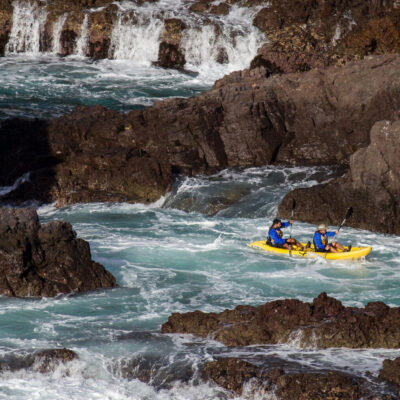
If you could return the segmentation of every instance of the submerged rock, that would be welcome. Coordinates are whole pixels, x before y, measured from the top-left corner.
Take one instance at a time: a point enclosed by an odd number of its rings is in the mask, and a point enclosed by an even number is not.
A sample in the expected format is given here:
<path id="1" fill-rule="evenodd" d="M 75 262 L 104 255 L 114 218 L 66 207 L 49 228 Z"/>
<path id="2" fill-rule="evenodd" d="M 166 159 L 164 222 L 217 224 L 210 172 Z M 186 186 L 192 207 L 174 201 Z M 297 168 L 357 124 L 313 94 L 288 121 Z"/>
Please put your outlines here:
<path id="1" fill-rule="evenodd" d="M 55 369 L 58 365 L 67 363 L 74 360 L 79 358 L 77 354 L 73 351 L 65 348 L 61 349 L 54 349 L 44 350 L 37 353 L 34 358 L 34 369 L 42 373 L 50 372 Z"/>
<path id="2" fill-rule="evenodd" d="M 56 221 L 41 225 L 35 210 L 26 208 L 15 209 L 2 207 L 0 211 L 0 295 L 19 297 L 42 296 L 51 297 L 61 293 L 69 293 L 74 292 L 81 293 L 97 289 L 117 286 L 115 278 L 98 263 L 94 262 L 91 258 L 89 244 L 85 241 L 76 237 L 76 233 L 68 222 Z"/>
<path id="3" fill-rule="evenodd" d="M 319 223 L 339 224 L 343 218 L 348 207 L 352 205 L 354 209 L 353 215 L 346 223 L 347 225 L 380 232 L 394 234 L 400 234 L 400 176 L 400 159 L 397 152 L 400 147 L 400 119 L 393 122 L 387 121 L 380 121 L 373 126 L 370 133 L 370 144 L 354 153 L 350 158 L 350 170 L 343 176 L 325 184 L 306 189 L 297 189 L 289 193 L 280 204 L 278 212 L 284 217 L 290 215 L 292 199 L 296 199 L 297 204 L 296 213 L 296 219 Z M 334 207 L 325 206 L 334 203 Z"/>
<path id="4" fill-rule="evenodd" d="M 233 310 L 226 310 L 219 314 L 198 311 L 181 314 L 173 313 L 163 325 L 161 329 L 162 333 L 188 333 L 217 340 L 228 346 L 245 346 L 259 344 L 269 344 L 286 343 L 294 341 L 303 347 L 310 346 L 320 348 L 338 347 L 361 348 L 400 348 L 400 332 L 397 328 L 400 323 L 400 308 L 391 308 L 380 302 L 368 303 L 365 308 L 344 307 L 340 301 L 329 297 L 325 293 L 321 293 L 312 303 L 305 303 L 298 300 L 279 300 L 266 303 L 257 307 L 247 306 L 238 306 Z"/>
<path id="5" fill-rule="evenodd" d="M 67 363 L 74 360 L 79 359 L 78 355 L 73 351 L 65 348 L 61 349 L 48 349 L 39 351 L 33 354 L 25 355 L 23 357 L 16 355 L 8 355 L 0 359 L 0 372 L 5 371 L 15 372 L 24 369 L 28 370 L 29 369 L 43 373 L 54 371 L 59 365 Z"/>

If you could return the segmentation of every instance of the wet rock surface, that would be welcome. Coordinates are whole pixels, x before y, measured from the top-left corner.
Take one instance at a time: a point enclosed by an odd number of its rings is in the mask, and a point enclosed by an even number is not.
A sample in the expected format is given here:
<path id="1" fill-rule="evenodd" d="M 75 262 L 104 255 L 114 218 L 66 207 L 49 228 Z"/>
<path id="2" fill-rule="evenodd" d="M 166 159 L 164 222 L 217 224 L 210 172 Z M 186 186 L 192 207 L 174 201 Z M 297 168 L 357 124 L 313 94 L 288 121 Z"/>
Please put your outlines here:
<path id="1" fill-rule="evenodd" d="M 266 78 L 266 70 L 262 68 L 234 73 L 217 82 L 210 91 L 189 99 L 171 99 L 160 102 L 144 110 L 123 114 L 100 107 L 80 107 L 66 116 L 47 122 L 30 122 L 8 121 L 0 126 L 0 140 L 8 144 L 0 148 L 0 157 L 4 170 L 14 171 L 13 176 L 31 171 L 30 180 L 3 199 L 19 201 L 35 198 L 42 201 L 62 204 L 97 201 L 154 201 L 168 190 L 176 173 L 188 175 L 211 174 L 228 167 L 259 166 L 276 162 L 307 165 L 324 164 L 346 164 L 351 154 L 369 143 L 369 131 L 375 122 L 384 118 L 392 118 L 400 107 L 400 84 L 397 77 L 400 66 L 400 56 L 373 57 L 341 68 L 337 67 Z M 16 156 L 22 153 L 28 155 L 29 163 Z M 9 185 L 10 177 L 0 184 Z M 19 134 L 27 140 L 18 140 Z M 31 170 L 30 164 L 39 168 Z"/>
<path id="2" fill-rule="evenodd" d="M 400 348 L 400 333 L 397 327 L 400 322 L 400 308 L 391 308 L 380 302 L 368 303 L 365 308 L 345 307 L 337 300 L 322 293 L 311 303 L 305 303 L 298 300 L 280 300 L 267 303 L 258 307 L 246 306 L 238 306 L 233 310 L 226 310 L 219 314 L 196 311 L 183 314 L 173 313 L 162 327 L 162 333 L 189 333 L 203 337 L 210 337 L 223 343 L 228 346 L 245 346 L 259 344 L 274 344 L 294 341 L 303 347 L 310 346 L 320 348 L 338 347 L 361 348 Z"/>
<path id="3" fill-rule="evenodd" d="M 60 349 L 48 349 L 39 351 L 33 354 L 23 356 L 17 355 L 8 355 L 0 360 L 0 372 L 10 371 L 13 372 L 24 369 L 28 370 L 30 369 L 42 373 L 48 373 L 53 371 L 60 365 L 79 359 L 78 355 L 73 351 L 66 348 Z"/>
<path id="4" fill-rule="evenodd" d="M 172 18 L 164 20 L 164 28 L 159 49 L 158 61 L 156 64 L 162 67 L 167 68 L 183 69 L 186 62 L 184 53 L 180 46 L 181 41 L 182 37 L 182 33 L 186 26 L 180 19 L 176 18 Z"/>
<path id="5" fill-rule="evenodd" d="M 400 394 L 400 358 L 397 358 L 393 360 L 388 359 L 383 361 L 383 366 L 379 374 L 379 377 L 384 380 L 392 383 L 396 385 L 397 385 L 398 391 L 399 396 Z"/>
<path id="6" fill-rule="evenodd" d="M 362 398 L 374 400 L 395 399 L 391 394 L 379 396 L 366 386 L 363 378 L 353 376 L 333 371 L 322 372 L 286 373 L 283 369 L 275 368 L 261 367 L 237 358 L 224 358 L 206 363 L 203 369 L 204 375 L 211 381 L 227 390 L 239 395 L 257 393 L 258 398 L 271 398 L 271 395 L 280 400 L 294 400 L 341 399 L 354 400 Z"/>
<path id="7" fill-rule="evenodd" d="M 400 120 L 392 121 L 378 121 L 372 128 L 370 134 L 370 144 L 354 153 L 350 158 L 350 170 L 343 176 L 323 185 L 319 185 L 308 189 L 297 189 L 287 195 L 279 206 L 278 213 L 283 216 L 290 216 L 292 199 L 296 199 L 297 203 L 296 212 L 296 219 L 319 223 L 339 224 L 343 218 L 348 207 L 352 205 L 354 209 L 353 216 L 345 223 L 347 225 L 384 233 L 399 234 L 400 230 L 400 160 L 397 153 L 400 143 Z M 335 203 L 335 207 L 320 206 Z"/>
<path id="8" fill-rule="evenodd" d="M 85 241 L 76 237 L 76 233 L 68 222 L 55 221 L 45 224 L 40 224 L 35 209 L 23 208 L 17 209 L 0 207 L 0 294 L 7 296 L 16 297 L 44 296 L 51 297 L 61 293 L 81 293 L 97 289 L 117 286 L 115 279 L 104 267 L 91 259 L 89 244 Z"/>

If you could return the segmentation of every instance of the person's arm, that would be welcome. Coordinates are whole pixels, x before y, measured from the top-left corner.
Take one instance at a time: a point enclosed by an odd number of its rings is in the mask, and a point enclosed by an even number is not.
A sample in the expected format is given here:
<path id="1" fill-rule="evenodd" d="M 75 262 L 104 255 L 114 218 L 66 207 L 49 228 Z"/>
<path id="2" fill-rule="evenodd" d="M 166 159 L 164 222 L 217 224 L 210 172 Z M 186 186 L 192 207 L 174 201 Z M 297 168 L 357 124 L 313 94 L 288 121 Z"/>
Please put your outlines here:
<path id="1" fill-rule="evenodd" d="M 331 231 L 327 231 L 326 234 L 328 237 L 334 237 L 336 234 L 336 232 Z"/>
<path id="2" fill-rule="evenodd" d="M 290 224 L 290 222 L 288 221 L 284 222 L 281 222 L 281 227 L 284 228 L 288 227 Z"/>
<path id="3" fill-rule="evenodd" d="M 275 229 L 271 229 L 269 232 L 269 235 L 272 240 L 274 244 L 282 244 L 286 243 L 286 241 L 280 237 Z"/>
<path id="4" fill-rule="evenodd" d="M 315 245 L 317 249 L 324 249 L 325 247 L 321 240 L 321 235 L 319 233 L 315 233 L 313 238 Z"/>

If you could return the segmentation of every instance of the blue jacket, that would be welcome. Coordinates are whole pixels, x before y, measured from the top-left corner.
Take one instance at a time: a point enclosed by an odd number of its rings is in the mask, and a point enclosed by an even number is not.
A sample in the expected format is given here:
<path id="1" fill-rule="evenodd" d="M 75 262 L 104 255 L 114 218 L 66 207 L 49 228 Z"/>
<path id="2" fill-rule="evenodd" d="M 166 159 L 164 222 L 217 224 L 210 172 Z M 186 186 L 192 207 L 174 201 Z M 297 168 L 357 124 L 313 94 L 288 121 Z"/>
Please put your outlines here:
<path id="1" fill-rule="evenodd" d="M 325 249 L 325 245 L 329 243 L 328 242 L 327 238 L 329 237 L 333 237 L 335 236 L 335 232 L 327 231 L 326 234 L 322 234 L 318 231 L 316 231 L 313 238 L 314 244 L 316 247 L 316 249 Z"/>
<path id="2" fill-rule="evenodd" d="M 280 229 L 272 228 L 272 227 L 269 229 L 268 236 L 273 244 L 276 245 L 281 245 L 287 242 L 286 241 L 286 240 L 281 237 L 282 235 L 282 233 Z M 290 225 L 288 221 L 286 222 L 281 222 L 281 228 L 285 228 L 289 226 Z"/>

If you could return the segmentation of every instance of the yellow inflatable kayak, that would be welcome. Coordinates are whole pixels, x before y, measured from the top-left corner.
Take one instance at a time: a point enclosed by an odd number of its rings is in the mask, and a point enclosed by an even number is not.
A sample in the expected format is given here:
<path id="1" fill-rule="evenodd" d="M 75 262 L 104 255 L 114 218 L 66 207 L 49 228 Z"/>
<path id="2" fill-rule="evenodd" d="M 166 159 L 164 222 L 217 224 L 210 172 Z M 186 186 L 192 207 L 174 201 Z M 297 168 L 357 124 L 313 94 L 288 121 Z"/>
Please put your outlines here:
<path id="1" fill-rule="evenodd" d="M 359 259 L 369 254 L 372 248 L 371 246 L 365 247 L 352 247 L 350 251 L 346 251 L 342 252 L 334 253 L 314 252 L 314 248 L 312 244 L 311 247 L 303 251 L 299 250 L 294 246 L 291 251 L 291 255 L 294 256 L 307 257 L 311 258 L 320 257 L 330 260 Z M 247 246 L 254 248 L 258 248 L 263 250 L 269 252 L 281 255 L 289 255 L 289 250 L 282 248 L 278 248 L 268 245 L 265 240 L 251 243 Z M 305 248 L 306 244 L 302 243 Z"/>

